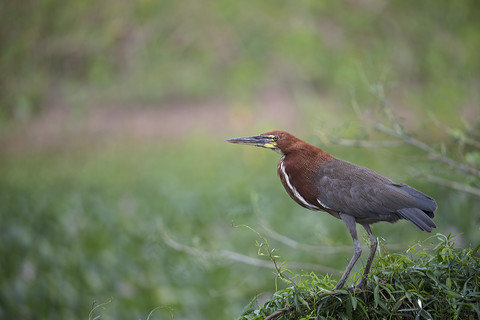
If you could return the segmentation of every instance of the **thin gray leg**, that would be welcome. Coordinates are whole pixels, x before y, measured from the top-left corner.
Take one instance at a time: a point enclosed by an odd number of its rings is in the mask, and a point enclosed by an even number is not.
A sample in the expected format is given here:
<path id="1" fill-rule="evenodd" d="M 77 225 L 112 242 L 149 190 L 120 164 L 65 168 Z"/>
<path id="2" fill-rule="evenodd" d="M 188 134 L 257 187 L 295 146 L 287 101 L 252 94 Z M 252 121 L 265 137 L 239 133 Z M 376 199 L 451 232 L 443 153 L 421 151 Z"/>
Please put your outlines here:
<path id="1" fill-rule="evenodd" d="M 366 284 L 366 278 L 370 270 L 376 251 L 378 243 L 377 239 L 373 234 L 370 228 L 370 225 L 366 224 L 361 225 L 364 227 L 370 238 L 370 250 L 369 254 L 364 270 L 362 278 L 358 286 L 359 288 L 364 289 Z"/>
<path id="2" fill-rule="evenodd" d="M 355 249 L 354 253 L 346 269 L 337 285 L 334 289 L 339 289 L 343 287 L 349 275 L 351 270 L 359 258 L 362 252 L 362 249 L 357 237 L 356 225 L 355 218 L 352 216 L 340 213 L 339 215 L 349 231 L 352 237 L 354 243 Z"/>

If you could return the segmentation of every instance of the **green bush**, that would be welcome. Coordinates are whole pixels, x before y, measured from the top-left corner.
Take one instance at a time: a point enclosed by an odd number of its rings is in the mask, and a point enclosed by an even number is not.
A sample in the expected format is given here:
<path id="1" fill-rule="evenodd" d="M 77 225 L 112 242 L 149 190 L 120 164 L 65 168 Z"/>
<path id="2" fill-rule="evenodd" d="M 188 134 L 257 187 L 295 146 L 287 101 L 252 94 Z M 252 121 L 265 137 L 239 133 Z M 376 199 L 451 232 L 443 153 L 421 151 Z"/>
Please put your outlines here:
<path id="1" fill-rule="evenodd" d="M 473 249 L 455 249 L 451 236 L 439 236 L 439 243 L 432 249 L 410 247 L 405 254 L 380 254 L 374 262 L 373 268 L 369 275 L 369 280 L 365 291 L 347 289 L 333 290 L 335 283 L 328 277 L 320 278 L 313 274 L 295 275 L 294 279 L 287 278 L 285 269 L 278 269 L 280 278 L 288 283 L 288 287 L 278 291 L 261 307 L 257 308 L 257 299 L 253 299 L 247 310 L 239 319 L 243 320 L 266 319 L 413 319 L 480 319 L 480 259 L 477 254 L 480 245 Z M 361 276 L 361 271 L 352 277 L 357 278 Z"/>

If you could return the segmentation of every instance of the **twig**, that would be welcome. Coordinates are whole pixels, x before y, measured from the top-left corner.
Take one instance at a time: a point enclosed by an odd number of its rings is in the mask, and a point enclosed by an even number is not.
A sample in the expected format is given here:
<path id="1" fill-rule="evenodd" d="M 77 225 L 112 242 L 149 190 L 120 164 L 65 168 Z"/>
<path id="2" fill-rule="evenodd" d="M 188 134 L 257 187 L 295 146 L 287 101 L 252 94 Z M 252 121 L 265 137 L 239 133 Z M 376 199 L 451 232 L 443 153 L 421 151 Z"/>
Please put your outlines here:
<path id="1" fill-rule="evenodd" d="M 293 308 L 290 306 L 276 311 L 265 318 L 264 320 L 270 320 L 275 318 L 283 313 L 291 310 Z"/>
<path id="2" fill-rule="evenodd" d="M 467 166 L 437 152 L 436 150 L 422 142 L 408 135 L 403 133 L 399 133 L 396 131 L 383 125 L 378 123 L 375 127 L 380 131 L 389 135 L 400 138 L 407 143 L 420 149 L 428 153 L 430 158 L 441 162 L 447 164 L 452 167 L 459 171 L 472 175 L 474 175 L 480 178 L 480 170 Z"/>
<path id="3" fill-rule="evenodd" d="M 226 250 L 221 250 L 215 253 L 209 252 L 188 246 L 177 242 L 167 235 L 162 223 L 159 219 L 160 236 L 167 245 L 174 250 L 184 252 L 190 255 L 209 260 L 222 259 L 239 262 L 257 267 L 266 268 L 272 268 L 272 264 L 270 262 L 250 257 L 239 253 Z M 305 263 L 292 262 L 290 263 L 286 263 L 286 267 L 297 270 L 301 269 L 333 274 L 341 274 L 341 271 L 321 265 Z"/>
<path id="4" fill-rule="evenodd" d="M 321 139 L 329 143 L 333 143 L 338 145 L 352 147 L 378 148 L 387 147 L 395 147 L 400 146 L 405 144 L 405 142 L 396 140 L 377 141 L 373 141 L 354 139 L 345 139 L 337 137 L 332 136 L 328 136 L 322 133 L 319 133 L 320 139 Z"/>
<path id="5" fill-rule="evenodd" d="M 319 253 L 326 254 L 330 254 L 342 252 L 351 252 L 353 247 L 347 246 L 337 246 L 333 247 L 323 246 L 316 246 L 300 243 L 284 235 L 280 234 L 273 230 L 268 226 L 264 223 L 262 223 L 262 226 L 269 236 L 282 243 L 294 249 L 303 250 L 303 251 Z"/>
<path id="6" fill-rule="evenodd" d="M 298 242 L 284 235 L 280 234 L 272 229 L 266 222 L 262 221 L 262 227 L 267 233 L 270 237 L 294 249 L 300 250 L 312 253 L 329 254 L 348 253 L 352 251 L 352 246 L 318 246 L 310 245 Z M 385 245 L 385 248 L 388 248 L 390 250 L 402 250 L 406 247 L 403 245 Z"/>
<path id="7" fill-rule="evenodd" d="M 376 129 L 391 136 L 399 138 L 405 142 L 422 150 L 428 153 L 431 159 L 444 163 L 452 167 L 456 170 L 466 173 L 470 175 L 474 175 L 480 178 L 480 171 L 474 168 L 454 160 L 437 151 L 433 148 L 407 134 L 401 125 L 400 122 L 395 115 L 391 107 L 387 102 L 382 85 L 377 85 L 375 92 L 383 112 L 387 117 L 393 127 L 393 129 L 379 123 L 374 124 Z M 452 132 L 447 130 L 450 134 Z"/>
<path id="8" fill-rule="evenodd" d="M 422 150 L 428 153 L 437 153 L 433 148 L 422 142 L 404 133 L 403 131 L 399 133 L 395 130 L 388 127 L 380 123 L 376 123 L 375 125 L 375 129 L 394 137 L 400 138 L 407 143 L 421 149 Z"/>
<path id="9" fill-rule="evenodd" d="M 99 308 L 102 308 L 106 305 L 112 302 L 113 300 L 113 298 L 110 298 L 109 300 L 103 303 L 101 303 L 95 306 L 95 302 L 93 303 L 92 308 L 90 311 L 88 319 L 90 320 L 98 318 L 92 318 L 94 311 Z"/>
<path id="10" fill-rule="evenodd" d="M 376 89 L 377 97 L 379 100 L 381 109 L 386 115 L 393 127 L 394 132 L 395 132 L 400 135 L 405 135 L 405 132 L 398 119 L 395 115 L 390 105 L 388 104 L 386 99 L 384 90 L 383 85 L 379 84 L 376 85 L 377 91 Z"/>
<path id="11" fill-rule="evenodd" d="M 449 187 L 454 189 L 472 194 L 478 197 L 480 197 L 480 189 L 465 184 L 452 181 L 435 176 L 431 175 L 425 175 L 426 179 L 431 182 L 436 183 L 443 186 Z"/>
<path id="12" fill-rule="evenodd" d="M 150 319 L 152 315 L 156 310 L 163 309 L 167 310 L 170 314 L 172 320 L 174 320 L 175 317 L 174 316 L 172 309 L 169 307 L 164 307 L 161 306 L 154 308 L 149 314 L 146 320 L 150 320 Z"/>
<path id="13" fill-rule="evenodd" d="M 219 256 L 230 260 L 261 267 L 267 268 L 271 268 L 271 263 L 258 259 L 252 258 L 248 256 L 238 253 L 225 250 L 219 251 Z M 286 263 L 286 267 L 290 269 L 294 269 L 298 270 L 300 269 L 316 271 L 333 274 L 341 274 L 342 272 L 338 270 L 324 266 L 316 264 L 291 262 L 290 263 Z"/>
<path id="14" fill-rule="evenodd" d="M 467 134 L 465 135 L 460 131 L 455 130 L 450 127 L 442 122 L 436 117 L 432 114 L 430 114 L 430 117 L 435 124 L 439 127 L 446 131 L 449 135 L 456 139 L 457 139 L 466 144 L 480 149 L 480 141 L 478 141 L 474 139 L 469 137 L 468 135 L 475 136 L 476 134 L 475 130 L 473 128 L 469 128 L 468 124 L 464 122 L 464 124 L 467 128 Z"/>

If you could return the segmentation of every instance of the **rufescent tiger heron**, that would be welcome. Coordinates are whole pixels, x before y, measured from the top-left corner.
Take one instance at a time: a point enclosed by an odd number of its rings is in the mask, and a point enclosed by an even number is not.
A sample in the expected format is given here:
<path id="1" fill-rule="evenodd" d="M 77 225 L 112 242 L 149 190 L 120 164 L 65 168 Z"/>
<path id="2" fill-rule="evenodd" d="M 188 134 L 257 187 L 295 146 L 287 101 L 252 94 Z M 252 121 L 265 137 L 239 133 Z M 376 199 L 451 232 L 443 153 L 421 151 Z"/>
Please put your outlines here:
<path id="1" fill-rule="evenodd" d="M 370 241 L 370 252 L 358 288 L 364 290 L 366 281 L 377 247 L 377 239 L 373 234 L 370 228 L 371 224 L 382 221 L 393 223 L 400 219 L 405 219 L 411 222 L 422 231 L 430 232 L 436 226 L 432 219 L 437 206 L 434 199 L 405 184 L 398 184 L 377 172 L 335 157 L 323 150 L 299 139 L 289 133 L 281 131 L 272 131 L 256 136 L 234 138 L 226 140 L 231 143 L 250 145 L 270 149 L 280 154 L 281 158 L 277 167 L 277 172 L 284 187 L 292 199 L 305 208 L 317 211 L 324 211 L 344 222 L 354 242 L 354 253 L 346 269 L 335 288 L 342 289 L 352 268 L 361 255 L 362 249 L 357 236 L 356 223 L 361 224 L 369 235 Z"/>

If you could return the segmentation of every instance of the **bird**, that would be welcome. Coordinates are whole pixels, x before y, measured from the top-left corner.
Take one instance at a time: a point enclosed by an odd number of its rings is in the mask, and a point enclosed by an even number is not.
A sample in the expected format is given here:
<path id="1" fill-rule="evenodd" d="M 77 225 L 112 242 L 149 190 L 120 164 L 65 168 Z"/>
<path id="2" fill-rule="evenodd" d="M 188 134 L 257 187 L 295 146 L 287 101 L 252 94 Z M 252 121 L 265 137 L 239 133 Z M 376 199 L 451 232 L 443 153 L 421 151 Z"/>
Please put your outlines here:
<path id="1" fill-rule="evenodd" d="M 362 278 L 356 288 L 365 290 L 367 278 L 374 258 L 378 243 L 377 239 L 372 232 L 370 226 L 375 223 L 383 221 L 394 223 L 400 219 L 404 219 L 409 221 L 422 231 L 431 232 L 436 226 L 433 220 L 437 205 L 435 200 L 412 187 L 405 184 L 399 184 L 384 176 L 372 170 L 341 159 L 284 131 L 271 131 L 259 135 L 227 139 L 229 143 L 248 145 L 270 149 L 281 155 L 277 168 L 278 175 L 289 196 L 297 203 L 304 208 L 316 211 L 324 211 L 334 217 L 342 220 L 352 237 L 354 245 L 354 253 L 338 283 L 334 289 L 343 288 L 351 270 L 361 255 L 362 249 L 357 236 L 356 224 L 362 225 L 370 239 L 370 251 L 364 269 Z"/>

